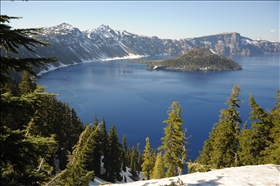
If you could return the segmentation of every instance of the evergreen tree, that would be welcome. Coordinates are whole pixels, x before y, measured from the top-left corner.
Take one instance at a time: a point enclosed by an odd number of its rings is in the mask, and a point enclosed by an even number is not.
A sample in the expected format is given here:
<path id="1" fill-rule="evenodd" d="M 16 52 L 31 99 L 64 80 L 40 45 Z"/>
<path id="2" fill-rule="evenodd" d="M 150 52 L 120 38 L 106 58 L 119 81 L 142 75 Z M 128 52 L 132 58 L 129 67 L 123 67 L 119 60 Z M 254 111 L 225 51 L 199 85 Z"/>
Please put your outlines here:
<path id="1" fill-rule="evenodd" d="M 160 179 L 165 177 L 164 163 L 163 161 L 161 152 L 159 152 L 156 158 L 156 159 L 153 169 L 151 178 L 154 179 Z"/>
<path id="2" fill-rule="evenodd" d="M 132 147 L 129 154 L 131 155 L 129 155 L 130 159 L 129 157 L 130 160 L 129 163 L 130 171 L 133 177 L 137 177 L 137 163 L 138 155 L 136 147 L 132 146 Z"/>
<path id="3" fill-rule="evenodd" d="M 211 159 L 210 161 L 214 168 L 219 168 L 237 166 L 238 164 L 238 155 L 237 157 L 238 143 L 239 128 L 242 121 L 240 115 L 236 108 L 239 108 L 241 100 L 237 99 L 240 93 L 240 87 L 237 85 L 235 85 L 232 90 L 231 96 L 225 104 L 229 105 L 228 109 L 222 110 L 220 116 L 220 121 L 216 124 L 214 132 L 213 149 L 210 153 Z"/>
<path id="4" fill-rule="evenodd" d="M 102 139 L 100 144 L 101 150 L 101 155 L 103 155 L 103 159 L 102 160 L 104 169 L 106 170 L 105 174 L 106 176 L 108 172 L 107 170 L 109 169 L 108 160 L 109 159 L 108 156 L 108 147 L 109 149 L 108 145 L 109 141 L 108 143 L 108 135 L 106 127 L 106 122 L 104 117 L 103 115 L 102 120 L 100 124 L 101 134 L 101 139 Z"/>
<path id="5" fill-rule="evenodd" d="M 159 147 L 159 150 L 163 150 L 164 152 L 163 156 L 164 162 L 164 164 L 167 169 L 167 171 L 166 176 L 169 177 L 178 175 L 184 168 L 184 161 L 186 158 L 185 145 L 185 134 L 181 127 L 183 123 L 183 121 L 181 117 L 181 108 L 178 102 L 173 102 L 171 105 L 170 109 L 168 112 L 168 120 L 164 120 L 164 121 L 167 125 L 164 129 L 165 136 L 161 138 L 162 142 L 162 146 Z"/>
<path id="6" fill-rule="evenodd" d="M 127 152 L 127 148 L 126 135 L 123 135 L 122 142 L 122 170 L 125 171 L 126 171 L 126 167 L 128 166 L 128 161 Z"/>
<path id="7" fill-rule="evenodd" d="M 248 129 L 247 123 L 245 123 L 238 138 L 239 139 L 239 143 L 238 154 L 239 160 L 241 165 L 257 165 L 257 160 L 251 152 L 256 150 L 253 150 L 254 146 L 254 142 L 252 141 L 250 136 L 252 132 L 250 129 Z"/>
<path id="8" fill-rule="evenodd" d="M 69 160 L 67 164 L 67 168 L 57 175 L 52 181 L 47 184 L 50 185 L 64 185 L 68 186 L 75 185 L 88 186 L 89 182 L 92 180 L 94 173 L 93 171 L 87 171 L 86 168 L 86 161 L 90 159 L 89 154 L 91 152 L 93 144 L 91 143 L 95 142 L 90 138 L 91 134 L 91 130 L 89 124 L 81 134 L 77 143 L 74 147 L 73 153 L 69 156 Z"/>
<path id="9" fill-rule="evenodd" d="M 89 137 L 90 143 L 88 154 L 89 158 L 87 160 L 87 170 L 89 171 L 93 170 L 95 176 L 99 176 L 101 171 L 101 151 L 100 142 L 102 138 L 101 134 L 100 123 L 95 129 L 93 126 L 91 134 Z"/>
<path id="10" fill-rule="evenodd" d="M 41 41 L 34 39 L 34 37 L 30 37 L 38 34 L 41 29 L 36 28 L 22 29 L 12 29 L 12 27 L 7 24 L 13 19 L 18 19 L 21 17 L 12 17 L 5 15 L 0 15 L 0 33 L 1 37 L 0 42 L 1 57 L 0 55 L 1 63 L 1 84 L 8 81 L 11 77 L 10 71 L 15 71 L 19 72 L 26 71 L 30 73 L 31 75 L 36 76 L 36 73 L 33 71 L 32 66 L 39 67 L 41 65 L 56 61 L 56 58 L 20 58 L 16 55 L 20 55 L 20 48 L 22 47 L 29 52 L 35 52 L 35 48 L 39 45 L 45 46 L 49 45 L 49 43 Z M 11 57 L 12 53 L 15 57 Z"/>
<path id="11" fill-rule="evenodd" d="M 115 182 L 116 180 L 120 181 L 121 179 L 120 173 L 121 171 L 121 154 L 119 140 L 118 138 L 116 129 L 114 125 L 111 126 L 108 136 L 108 159 L 106 160 L 108 164 L 107 165 L 107 170 L 106 168 L 107 174 L 107 175 L 110 181 Z"/>
<path id="12" fill-rule="evenodd" d="M 57 148 L 57 144 L 52 137 L 43 137 L 40 135 L 33 135 L 28 132 L 28 128 L 27 126 L 32 125 L 33 121 L 31 119 L 33 116 L 36 108 L 40 107 L 40 102 L 41 90 L 38 86 L 38 90 L 28 94 L 22 95 L 20 97 L 10 95 L 12 94 L 6 93 L 1 95 L 1 124 L 0 128 L 1 158 L 1 183 L 4 185 L 30 185 L 35 182 L 42 183 L 46 181 L 49 177 L 46 173 L 49 171 L 47 163 L 41 163 L 40 169 L 38 171 L 38 167 L 43 159 L 47 159 L 51 154 L 55 152 Z M 27 122 L 29 118 L 30 122 Z M 16 121 L 18 124 L 14 124 Z"/>
<path id="13" fill-rule="evenodd" d="M 99 123 L 98 117 L 95 115 L 94 116 L 93 127 L 97 127 Z"/>
<path id="14" fill-rule="evenodd" d="M 152 177 L 151 176 L 154 165 L 152 150 L 150 144 L 149 138 L 147 136 L 146 140 L 146 144 L 143 156 L 143 160 L 144 160 L 141 166 L 142 168 L 142 170 L 147 181 L 148 180 Z"/>
<path id="15" fill-rule="evenodd" d="M 211 166 L 209 165 L 211 160 L 211 158 L 210 154 L 213 150 L 213 143 L 215 131 L 215 130 L 214 126 L 211 133 L 210 131 L 209 138 L 210 139 L 205 140 L 204 143 L 203 149 L 204 150 L 200 151 L 200 155 L 198 157 L 193 164 L 193 162 L 188 162 L 188 173 L 199 172 L 205 172 L 210 171 Z"/>
<path id="16" fill-rule="evenodd" d="M 250 113 L 251 115 L 249 119 L 251 120 L 251 129 L 247 129 L 246 125 L 241 132 L 239 143 L 240 143 L 239 153 L 240 163 L 243 165 L 254 165 L 263 164 L 264 162 L 264 158 L 265 158 L 261 151 L 263 151 L 268 148 L 272 140 L 270 136 L 270 131 L 272 127 L 272 123 L 268 113 L 263 110 L 255 101 L 252 95 L 250 95 L 249 102 L 249 104 L 252 110 Z"/>
<path id="17" fill-rule="evenodd" d="M 198 158 L 196 163 L 213 168 L 220 168 L 236 166 L 238 165 L 238 157 L 237 153 L 238 147 L 238 142 L 239 128 L 242 121 L 238 111 L 235 109 L 240 107 L 239 105 L 241 101 L 238 97 L 240 93 L 240 87 L 237 85 L 235 85 L 232 90 L 231 96 L 230 96 L 225 104 L 230 106 L 226 109 L 221 110 L 219 122 L 215 124 L 209 137 L 209 140 L 205 142 L 203 149 Z"/>
<path id="18" fill-rule="evenodd" d="M 69 146 L 71 146 L 71 148 L 76 144 L 79 138 L 80 133 L 84 130 L 84 124 L 82 123 L 75 110 L 74 107 L 72 107 L 70 113 L 71 117 L 69 129 Z"/>
<path id="19" fill-rule="evenodd" d="M 138 176 L 141 170 L 142 170 L 141 167 L 141 166 L 143 162 L 143 156 L 140 149 L 140 143 L 137 143 L 137 161 L 136 168 Z"/>
<path id="20" fill-rule="evenodd" d="M 280 90 L 277 90 L 277 97 L 276 95 L 277 101 L 276 106 L 272 109 L 269 115 L 271 119 L 271 121 L 273 125 L 270 131 L 270 135 L 269 136 L 272 140 L 270 143 L 269 147 L 265 149 L 262 153 L 265 158 L 265 163 L 280 164 L 280 155 L 279 157 L 280 151 L 280 109 Z"/>
<path id="21" fill-rule="evenodd" d="M 22 75 L 22 80 L 20 84 L 19 83 L 19 88 L 22 94 L 30 93 L 34 91 L 36 88 L 36 83 L 34 83 L 34 81 L 31 76 L 29 72 L 25 71 L 24 71 Z"/>
<path id="22" fill-rule="evenodd" d="M 11 78 L 5 82 L 1 82 L 1 85 L 0 90 L 1 94 L 5 93 L 9 93 L 11 95 L 16 96 L 20 96 L 21 94 L 19 89 L 18 86 L 20 82 L 21 81 L 15 78 Z"/>

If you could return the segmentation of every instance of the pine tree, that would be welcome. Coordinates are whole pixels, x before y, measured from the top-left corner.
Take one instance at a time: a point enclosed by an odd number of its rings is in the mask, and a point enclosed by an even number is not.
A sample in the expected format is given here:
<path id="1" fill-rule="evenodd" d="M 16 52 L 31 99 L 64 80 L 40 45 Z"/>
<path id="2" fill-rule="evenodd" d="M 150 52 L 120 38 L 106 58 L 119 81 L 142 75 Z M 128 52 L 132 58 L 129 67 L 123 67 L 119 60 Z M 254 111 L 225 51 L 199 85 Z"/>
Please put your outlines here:
<path id="1" fill-rule="evenodd" d="M 19 72 L 26 71 L 32 75 L 36 77 L 36 73 L 33 71 L 32 66 L 38 67 L 45 64 L 57 61 L 56 58 L 19 58 L 18 56 L 20 53 L 21 46 L 29 52 L 35 52 L 35 48 L 39 45 L 45 46 L 49 45 L 49 43 L 37 40 L 32 37 L 28 36 L 36 36 L 41 29 L 36 28 L 22 29 L 12 29 L 12 27 L 7 24 L 13 19 L 18 19 L 21 17 L 12 17 L 5 15 L 0 15 L 0 32 L 1 38 L 0 43 L 1 57 L 0 55 L 1 63 L 1 84 L 8 81 L 11 77 L 10 71 L 15 71 Z M 11 57 L 12 53 L 15 57 Z"/>
<path id="2" fill-rule="evenodd" d="M 94 175 L 96 176 L 100 175 L 101 165 L 101 147 L 100 149 L 101 132 L 100 125 L 97 125 L 97 127 L 93 127 L 91 133 L 89 137 L 90 143 L 88 154 L 89 158 L 87 160 L 87 170 L 90 171 L 94 170 Z"/>
<path id="3" fill-rule="evenodd" d="M 107 165 L 107 170 L 106 168 L 107 175 L 110 181 L 115 182 L 116 180 L 120 181 L 121 179 L 120 173 L 121 171 L 121 154 L 119 140 L 118 138 L 116 129 L 114 125 L 111 126 L 108 136 L 108 159 L 106 160 L 108 164 Z"/>
<path id="4" fill-rule="evenodd" d="M 231 96 L 225 104 L 229 105 L 228 109 L 222 110 L 220 116 L 220 121 L 216 124 L 214 134 L 213 145 L 213 149 L 210 153 L 211 159 L 210 161 L 214 168 L 219 168 L 237 166 L 238 164 L 238 158 L 237 154 L 238 146 L 238 137 L 240 129 L 239 128 L 242 121 L 239 113 L 236 108 L 239 108 L 241 100 L 237 99 L 240 93 L 240 87 L 237 85 L 235 85 L 232 90 Z"/>
<path id="5" fill-rule="evenodd" d="M 164 164 L 167 169 L 167 171 L 166 176 L 169 177 L 178 175 L 184 168 L 184 162 L 181 160 L 185 160 L 187 156 L 185 150 L 185 134 L 181 127 L 183 123 L 183 121 L 181 117 L 181 108 L 178 102 L 173 102 L 171 105 L 170 109 L 168 112 L 168 120 L 164 120 L 164 123 L 168 124 L 167 125 L 164 129 L 165 133 L 165 136 L 161 138 L 162 142 L 162 146 L 159 147 L 159 150 L 163 150 L 164 152 L 163 156 L 164 162 Z"/>
<path id="6" fill-rule="evenodd" d="M 143 160 L 144 160 L 141 166 L 142 168 L 142 170 L 147 181 L 148 180 L 152 177 L 151 176 L 154 165 L 152 150 L 150 144 L 149 138 L 147 136 L 146 140 L 146 144 L 143 156 Z"/>
<path id="7" fill-rule="evenodd" d="M 34 81 L 31 76 L 30 73 L 29 73 L 26 71 L 24 71 L 22 75 L 22 80 L 20 84 L 19 83 L 19 88 L 22 94 L 30 93 L 34 91 L 36 88 L 36 83 L 34 83 Z"/>
<path id="8" fill-rule="evenodd" d="M 164 163 L 163 161 L 161 152 L 160 151 L 157 155 L 155 163 L 153 169 L 151 178 L 154 179 L 160 179 L 165 177 Z"/>
<path id="9" fill-rule="evenodd" d="M 51 154 L 55 152 L 57 148 L 57 144 L 53 137 L 43 137 L 40 135 L 32 135 L 28 130 L 28 126 L 33 124 L 32 118 L 35 112 L 34 108 L 40 107 L 40 103 L 41 89 L 39 89 L 29 94 L 21 95 L 20 97 L 10 95 L 12 94 L 6 93 L 1 95 L 1 124 L 0 128 L 1 158 L 1 183 L 4 185 L 14 184 L 15 185 L 29 185 L 34 182 L 43 183 L 50 177 L 46 174 L 49 171 L 47 163 L 39 163 L 44 159 L 49 158 Z M 21 125 L 14 125 L 14 121 L 23 124 Z M 26 122 L 29 118 L 30 122 Z M 37 168 L 40 164 L 40 169 Z M 23 120 L 20 120 L 21 116 Z"/>
<path id="10" fill-rule="evenodd" d="M 247 123 L 245 123 L 238 138 L 239 138 L 239 143 L 240 143 L 238 151 L 238 155 L 239 159 L 241 165 L 257 165 L 257 160 L 251 152 L 251 151 L 255 151 L 253 150 L 254 146 L 254 142 L 252 141 L 250 136 L 252 132 L 251 129 L 248 129 Z"/>
<path id="11" fill-rule="evenodd" d="M 93 127 L 97 127 L 99 123 L 98 117 L 95 115 L 94 116 Z"/>
<path id="12" fill-rule="evenodd" d="M 210 131 L 209 138 L 210 139 L 205 140 L 204 143 L 203 149 L 204 150 L 200 151 L 200 155 L 198 157 L 193 164 L 193 162 L 188 162 L 188 173 L 199 172 L 205 172 L 210 171 L 211 166 L 209 165 L 211 160 L 211 158 L 210 154 L 213 150 L 213 143 L 215 131 L 215 130 L 214 126 L 211 133 Z"/>
<path id="13" fill-rule="evenodd" d="M 91 130 L 89 124 L 81 134 L 77 143 L 74 147 L 73 153 L 69 156 L 69 160 L 67 164 L 67 168 L 57 175 L 52 181 L 47 184 L 50 185 L 65 185 L 69 186 L 74 185 L 88 186 L 89 182 L 92 180 L 94 173 L 93 171 L 87 171 L 86 168 L 86 161 L 90 159 L 89 154 L 91 150 L 93 140 L 90 138 L 91 134 Z"/>
<path id="14" fill-rule="evenodd" d="M 122 169 L 125 173 L 126 169 L 127 165 L 128 167 L 128 161 L 127 152 L 127 148 L 126 135 L 123 135 L 122 142 Z"/>
<path id="15" fill-rule="evenodd" d="M 133 177 L 137 177 L 137 163 L 138 155 L 136 147 L 132 146 L 132 147 L 129 154 L 130 160 L 129 164 L 130 170 L 131 173 Z"/>
<path id="16" fill-rule="evenodd" d="M 264 161 L 265 163 L 280 164 L 280 155 L 279 157 L 280 151 L 280 109 L 280 90 L 277 90 L 277 97 L 276 95 L 277 101 L 276 106 L 272 109 L 269 115 L 270 118 L 273 125 L 270 131 L 270 135 L 269 136 L 272 140 L 269 145 L 269 147 L 265 149 L 262 153 L 263 154 L 265 158 Z"/>
<path id="17" fill-rule="evenodd" d="M 109 169 L 108 160 L 109 159 L 108 156 L 108 147 L 109 149 L 108 145 L 109 141 L 108 143 L 108 135 L 106 127 L 106 122 L 104 117 L 103 115 L 102 120 L 100 124 L 101 134 L 101 139 L 102 139 L 100 144 L 101 150 L 101 155 L 103 155 L 103 159 L 102 160 L 104 169 L 106 170 L 105 174 L 106 176 L 108 172 L 107 170 Z"/>
<path id="18" fill-rule="evenodd" d="M 141 167 L 141 166 L 143 162 L 143 156 L 140 149 L 140 143 L 137 143 L 137 161 L 136 168 L 138 176 L 141 170 L 142 170 Z"/>
<path id="19" fill-rule="evenodd" d="M 240 143 L 239 153 L 240 163 L 243 165 L 254 165 L 263 164 L 264 162 L 264 158 L 265 158 L 262 151 L 263 151 L 268 148 L 272 140 L 270 136 L 270 131 L 273 125 L 270 118 L 268 113 L 263 110 L 255 101 L 252 95 L 250 95 L 249 102 L 249 104 L 251 108 L 252 109 L 250 113 L 251 115 L 249 119 L 251 120 L 251 129 L 247 129 L 245 125 L 244 129 L 241 132 L 239 143 Z"/>
<path id="20" fill-rule="evenodd" d="M 240 93 L 240 87 L 237 85 L 235 85 L 232 90 L 231 96 L 230 96 L 225 104 L 230 106 L 226 109 L 221 110 L 219 122 L 215 124 L 209 137 L 209 141 L 206 141 L 202 151 L 196 162 L 196 163 L 213 168 L 220 168 L 236 166 L 238 165 L 238 157 L 237 153 L 238 147 L 238 143 L 239 127 L 242 122 L 239 113 L 236 109 L 240 107 L 241 100 L 237 99 Z"/>

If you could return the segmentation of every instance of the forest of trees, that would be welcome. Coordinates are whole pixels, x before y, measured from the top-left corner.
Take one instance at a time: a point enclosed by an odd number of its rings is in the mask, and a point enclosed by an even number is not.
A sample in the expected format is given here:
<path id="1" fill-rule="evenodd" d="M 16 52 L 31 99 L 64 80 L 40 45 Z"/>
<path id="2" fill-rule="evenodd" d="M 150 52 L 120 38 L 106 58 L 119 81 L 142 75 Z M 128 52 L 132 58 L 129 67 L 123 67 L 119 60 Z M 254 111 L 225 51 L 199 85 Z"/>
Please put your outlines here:
<path id="1" fill-rule="evenodd" d="M 237 109 L 240 107 L 241 100 L 237 99 L 240 93 L 240 87 L 236 84 L 232 90 L 231 96 L 230 96 L 225 104 L 227 104 L 229 108 L 221 110 L 219 121 L 215 123 L 212 130 L 209 135 L 209 139 L 204 142 L 204 145 L 199 157 L 193 162 L 188 162 L 188 172 L 194 172 L 199 171 L 201 172 L 228 167 L 249 165 L 270 164 L 280 164 L 280 106 L 280 90 L 277 90 L 277 99 L 275 107 L 271 108 L 270 110 L 266 110 L 260 107 L 255 101 L 252 94 L 249 98 L 249 105 L 251 109 L 249 120 L 249 124 L 241 120 L 241 116 Z"/>
<path id="2" fill-rule="evenodd" d="M 1 185 L 88 185 L 96 176 L 110 182 L 127 181 L 119 174 L 129 166 L 132 180 L 139 180 L 139 173 L 142 171 L 146 179 L 156 179 L 180 175 L 188 167 L 189 172 L 201 171 L 234 166 L 263 164 L 267 163 L 280 164 L 280 91 L 277 92 L 277 101 L 275 107 L 270 110 L 265 110 L 256 103 L 252 94 L 249 99 L 251 109 L 250 124 L 244 123 L 237 109 L 242 101 L 238 99 L 240 92 L 240 87 L 235 85 L 230 96 L 227 101 L 228 108 L 221 111 L 220 118 L 211 131 L 198 158 L 193 162 L 187 162 L 187 154 L 188 137 L 186 137 L 186 130 L 182 129 L 183 121 L 181 115 L 181 107 L 179 102 L 172 102 L 168 112 L 168 117 L 164 122 L 164 135 L 161 139 L 162 145 L 157 148 L 152 148 L 148 136 L 143 153 L 140 148 L 140 144 L 130 147 L 127 143 L 126 135 L 123 135 L 121 144 L 115 125 L 111 125 L 108 132 L 104 116 L 101 121 L 94 114 L 92 123 L 82 124 L 74 108 L 70 108 L 68 104 L 58 100 L 56 94 L 45 92 L 44 87 L 35 84 L 36 76 L 31 66 L 40 66 L 41 64 L 54 62 L 57 58 L 20 58 L 20 48 L 23 47 L 32 52 L 34 47 L 41 45 L 47 46 L 49 43 L 38 41 L 28 36 L 36 34 L 39 29 L 13 29 L 6 23 L 18 18 L 0 15 L 1 26 L 1 114 L 0 138 L 1 146 Z M 21 74 L 21 80 L 14 78 L 15 71 Z"/>
<path id="3" fill-rule="evenodd" d="M 94 117 L 93 123 L 85 125 L 81 122 L 74 108 L 70 108 L 68 104 L 57 100 L 57 95 L 45 92 L 43 87 L 36 84 L 35 81 L 36 74 L 33 70 L 32 66 L 40 66 L 41 64 L 55 62 L 57 58 L 20 58 L 20 51 L 21 47 L 25 48 L 30 52 L 34 52 L 33 50 L 38 44 L 46 46 L 50 43 L 38 41 L 29 36 L 35 35 L 41 29 L 13 29 L 7 24 L 12 19 L 19 19 L 16 17 L 12 17 L 1 15 L 0 19 L 1 23 L 1 121 L 1 185 L 88 185 L 89 181 L 93 179 L 93 176 L 102 176 L 109 181 L 121 180 L 119 173 L 121 170 L 121 166 L 128 166 L 133 167 L 135 172 L 140 172 L 140 167 L 141 157 L 140 148 L 131 147 L 131 149 L 124 144 L 123 150 L 118 138 L 116 129 L 113 125 L 108 133 L 106 129 L 105 117 L 99 124 L 97 116 Z M 105 169 L 105 173 L 101 171 L 101 159 Z M 16 78 L 15 74 L 21 74 L 21 80 Z M 119 160 L 127 160 L 123 162 Z"/>

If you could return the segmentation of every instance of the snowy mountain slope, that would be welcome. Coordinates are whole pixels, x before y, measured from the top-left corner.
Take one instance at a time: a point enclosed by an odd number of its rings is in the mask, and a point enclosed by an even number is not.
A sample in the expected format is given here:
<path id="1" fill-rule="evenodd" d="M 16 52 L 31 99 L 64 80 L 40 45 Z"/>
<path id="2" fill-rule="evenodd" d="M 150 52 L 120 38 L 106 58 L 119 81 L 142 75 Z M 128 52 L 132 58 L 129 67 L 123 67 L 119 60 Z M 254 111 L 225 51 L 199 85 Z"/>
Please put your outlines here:
<path id="1" fill-rule="evenodd" d="M 112 184 L 110 185 L 127 186 L 158 186 L 169 185 L 171 182 L 171 180 L 177 182 L 178 178 L 184 182 L 184 186 L 192 186 L 196 185 L 203 186 L 259 186 L 280 186 L 280 165 L 266 164 L 268 165 L 262 165 L 248 166 L 227 168 L 203 173 L 195 173 L 183 175 L 176 177 L 167 178 L 156 180 L 141 181 L 129 183 L 124 183 Z"/>
<path id="2" fill-rule="evenodd" d="M 122 30 L 115 30 L 106 25 L 102 25 L 98 28 L 82 31 L 66 23 L 61 24 L 53 27 L 44 28 L 35 38 L 51 43 L 48 47 L 43 47 L 39 46 L 36 50 L 36 54 L 31 54 L 23 50 L 22 53 L 22 57 L 34 57 L 38 55 L 42 57 L 48 57 L 57 56 L 59 62 L 50 67 L 41 67 L 45 70 L 63 65 L 69 65 L 77 63 L 88 62 L 96 60 L 112 58 L 120 58 L 132 56 L 143 56 L 166 55 L 177 55 L 198 46 L 206 46 L 222 55 L 238 55 L 261 54 L 267 54 L 280 53 L 280 43 L 276 42 L 271 42 L 263 40 L 253 40 L 242 36 L 238 33 L 234 32 L 230 33 L 222 33 L 214 35 L 192 38 L 176 40 L 166 39 L 161 39 L 155 36 L 151 37 L 141 36 Z M 37 69 L 38 72 L 43 69 Z"/>

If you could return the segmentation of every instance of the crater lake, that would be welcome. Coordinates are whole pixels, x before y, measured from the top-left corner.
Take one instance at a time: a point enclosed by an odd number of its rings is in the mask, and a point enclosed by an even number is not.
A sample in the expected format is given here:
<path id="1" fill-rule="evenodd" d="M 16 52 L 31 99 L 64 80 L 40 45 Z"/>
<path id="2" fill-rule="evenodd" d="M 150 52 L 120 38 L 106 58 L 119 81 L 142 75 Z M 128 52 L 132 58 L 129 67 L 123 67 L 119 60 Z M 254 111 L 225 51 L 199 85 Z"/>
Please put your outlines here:
<path id="1" fill-rule="evenodd" d="M 252 57 L 236 56 L 229 57 L 242 66 L 243 70 L 233 71 L 196 71 L 192 72 L 174 71 L 150 71 L 145 69 L 145 64 L 133 63 L 126 59 L 122 60 L 100 61 L 82 64 L 60 68 L 42 75 L 36 82 L 40 85 L 46 86 L 46 91 L 61 95 L 56 98 L 64 102 L 68 102 L 71 107 L 73 106 L 84 124 L 92 123 L 95 113 L 100 121 L 105 117 L 108 132 L 113 123 L 116 126 L 120 144 L 124 133 L 127 137 L 127 144 L 130 146 L 136 146 L 138 142 L 143 151 L 145 144 L 145 138 L 149 136 L 152 147 L 156 148 L 162 144 L 160 138 L 164 136 L 163 128 L 167 125 L 162 122 L 168 118 L 167 112 L 173 100 L 180 103 L 182 111 L 181 116 L 184 122 L 183 129 L 187 128 L 187 132 L 186 137 L 191 136 L 188 146 L 189 152 L 188 159 L 195 160 L 203 146 L 203 142 L 208 138 L 209 133 L 214 125 L 219 119 L 220 110 L 228 107 L 224 104 L 231 93 L 231 90 L 235 84 L 240 85 L 242 94 L 238 97 L 243 101 L 239 110 L 244 124 L 248 119 L 250 110 L 248 98 L 251 93 L 254 97 L 256 102 L 263 108 L 268 110 L 275 106 L 276 102 L 276 91 L 279 87 L 279 55 L 261 55 Z"/>

